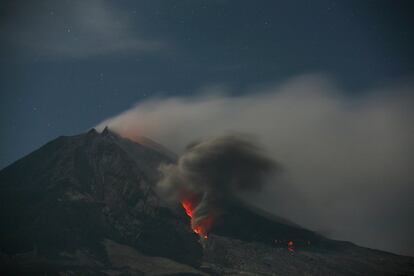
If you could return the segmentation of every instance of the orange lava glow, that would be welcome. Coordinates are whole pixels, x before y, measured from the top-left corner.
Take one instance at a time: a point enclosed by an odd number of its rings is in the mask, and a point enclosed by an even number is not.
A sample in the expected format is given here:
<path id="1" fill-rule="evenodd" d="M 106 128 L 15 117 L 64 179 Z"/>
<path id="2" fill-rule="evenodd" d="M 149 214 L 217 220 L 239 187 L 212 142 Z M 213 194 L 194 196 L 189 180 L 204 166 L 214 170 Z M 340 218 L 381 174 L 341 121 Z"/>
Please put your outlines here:
<path id="1" fill-rule="evenodd" d="M 187 200 L 182 200 L 181 204 L 185 211 L 187 215 L 191 218 L 192 222 L 191 226 L 193 231 L 201 237 L 205 239 L 208 239 L 207 230 L 207 226 L 211 225 L 211 220 L 207 219 L 204 219 L 199 222 L 198 225 L 193 225 L 193 211 L 195 207 L 193 203 L 191 201 Z"/>
<path id="2" fill-rule="evenodd" d="M 194 205 L 193 207 L 190 201 L 188 201 L 185 200 L 181 202 L 182 206 L 184 209 L 187 215 L 191 218 L 193 217 L 193 213 Z"/>

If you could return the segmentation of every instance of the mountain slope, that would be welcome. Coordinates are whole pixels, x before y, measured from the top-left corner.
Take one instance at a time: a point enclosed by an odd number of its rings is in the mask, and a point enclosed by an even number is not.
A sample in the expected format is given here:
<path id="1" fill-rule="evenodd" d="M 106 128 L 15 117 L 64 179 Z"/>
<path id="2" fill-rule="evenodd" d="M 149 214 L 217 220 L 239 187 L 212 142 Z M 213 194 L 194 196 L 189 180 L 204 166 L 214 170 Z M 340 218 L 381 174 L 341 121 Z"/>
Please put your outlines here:
<path id="1" fill-rule="evenodd" d="M 207 240 L 201 240 L 190 230 L 190 222 L 183 209 L 165 204 L 155 191 L 155 185 L 159 177 L 158 167 L 162 163 L 174 162 L 176 157 L 167 150 L 146 138 L 140 144 L 124 139 L 106 129 L 101 133 L 92 130 L 84 134 L 56 139 L 0 171 L 0 273 L 34 275 L 55 274 L 76 275 L 83 273 L 89 275 L 277 275 L 414 275 L 414 258 L 401 256 L 357 246 L 348 242 L 333 241 L 281 218 L 273 216 L 236 201 L 229 203 L 223 216 L 217 221 Z"/>
<path id="2" fill-rule="evenodd" d="M 85 134 L 69 137 L 60 137 L 6 168 L 0 172 L 0 200 L 1 204 L 0 217 L 2 224 L 0 231 L 0 247 L 2 252 L 9 254 L 32 252 L 36 255 L 51 258 L 67 254 L 73 254 L 81 248 L 90 258 L 105 263 L 107 257 L 102 241 L 107 238 L 137 248 L 145 254 L 167 257 L 183 263 L 196 265 L 201 257 L 201 248 L 184 215 L 174 213 L 161 202 L 154 191 L 154 185 L 159 175 L 157 169 L 160 163 L 173 161 L 169 158 L 152 149 L 122 138 L 107 130 L 99 134 L 94 129 Z"/>

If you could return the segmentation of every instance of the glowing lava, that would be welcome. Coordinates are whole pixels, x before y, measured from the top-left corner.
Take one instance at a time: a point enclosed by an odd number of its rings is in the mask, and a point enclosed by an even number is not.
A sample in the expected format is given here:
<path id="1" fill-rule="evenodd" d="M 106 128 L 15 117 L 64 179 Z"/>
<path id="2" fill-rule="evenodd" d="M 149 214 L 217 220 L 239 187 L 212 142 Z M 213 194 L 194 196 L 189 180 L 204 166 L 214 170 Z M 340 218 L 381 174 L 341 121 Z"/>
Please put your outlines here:
<path id="1" fill-rule="evenodd" d="M 194 205 L 193 207 L 190 201 L 188 201 L 185 200 L 181 202 L 182 206 L 184 209 L 187 215 L 191 218 L 193 218 L 193 213 Z"/>
<path id="2" fill-rule="evenodd" d="M 194 219 L 193 211 L 196 207 L 191 201 L 187 200 L 183 200 L 181 203 L 186 213 L 191 219 L 191 226 L 193 231 L 201 237 L 205 239 L 206 239 L 208 238 L 207 233 L 207 227 L 211 224 L 211 220 L 207 218 L 203 219 L 201 219 L 195 226 Z"/>

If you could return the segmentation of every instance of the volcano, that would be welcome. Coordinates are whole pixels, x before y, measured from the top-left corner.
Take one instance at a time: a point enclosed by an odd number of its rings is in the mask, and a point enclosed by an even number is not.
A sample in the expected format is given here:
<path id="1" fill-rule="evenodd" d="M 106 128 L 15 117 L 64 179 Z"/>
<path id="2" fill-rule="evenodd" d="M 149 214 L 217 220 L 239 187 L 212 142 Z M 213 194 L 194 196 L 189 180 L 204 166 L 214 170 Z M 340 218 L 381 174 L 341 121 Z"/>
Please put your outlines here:
<path id="1" fill-rule="evenodd" d="M 265 275 L 414 275 L 414 258 L 389 253 L 357 246 L 349 242 L 335 241 L 237 200 L 228 203 L 225 210 L 209 228 L 208 239 L 201 238 L 191 226 L 191 207 L 179 202 L 175 205 L 164 201 L 156 192 L 156 184 L 160 178 L 159 165 L 176 162 L 176 157 L 170 151 L 147 138 L 138 139 L 134 142 L 119 136 L 106 128 L 100 133 L 93 129 L 80 135 L 59 137 L 0 171 L 0 220 L 0 270 L 3 275 L 63 274 L 72 275 L 84 274 L 89 275 L 234 275 L 238 274 Z"/>

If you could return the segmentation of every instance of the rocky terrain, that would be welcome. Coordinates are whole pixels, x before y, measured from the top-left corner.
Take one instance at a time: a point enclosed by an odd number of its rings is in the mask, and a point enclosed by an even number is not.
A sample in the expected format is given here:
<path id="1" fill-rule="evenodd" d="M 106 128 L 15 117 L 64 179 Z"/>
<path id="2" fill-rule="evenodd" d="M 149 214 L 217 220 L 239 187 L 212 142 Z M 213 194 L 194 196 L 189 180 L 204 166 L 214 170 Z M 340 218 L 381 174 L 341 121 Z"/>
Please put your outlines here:
<path id="1" fill-rule="evenodd" d="M 92 130 L 87 133 L 74 136 L 58 138 L 0 171 L 0 235 L 0 270 L 3 275 L 240 275 L 414 275 L 414 258 L 360 247 L 348 242 L 333 241 L 285 220 L 238 203 L 218 221 L 207 240 L 201 239 L 191 230 L 189 219 L 181 207 L 168 205 L 157 195 L 155 185 L 160 175 L 158 170 L 159 164 L 175 162 L 174 155 L 156 143 L 144 138 L 137 143 L 124 139 L 106 129 L 101 133 Z"/>

